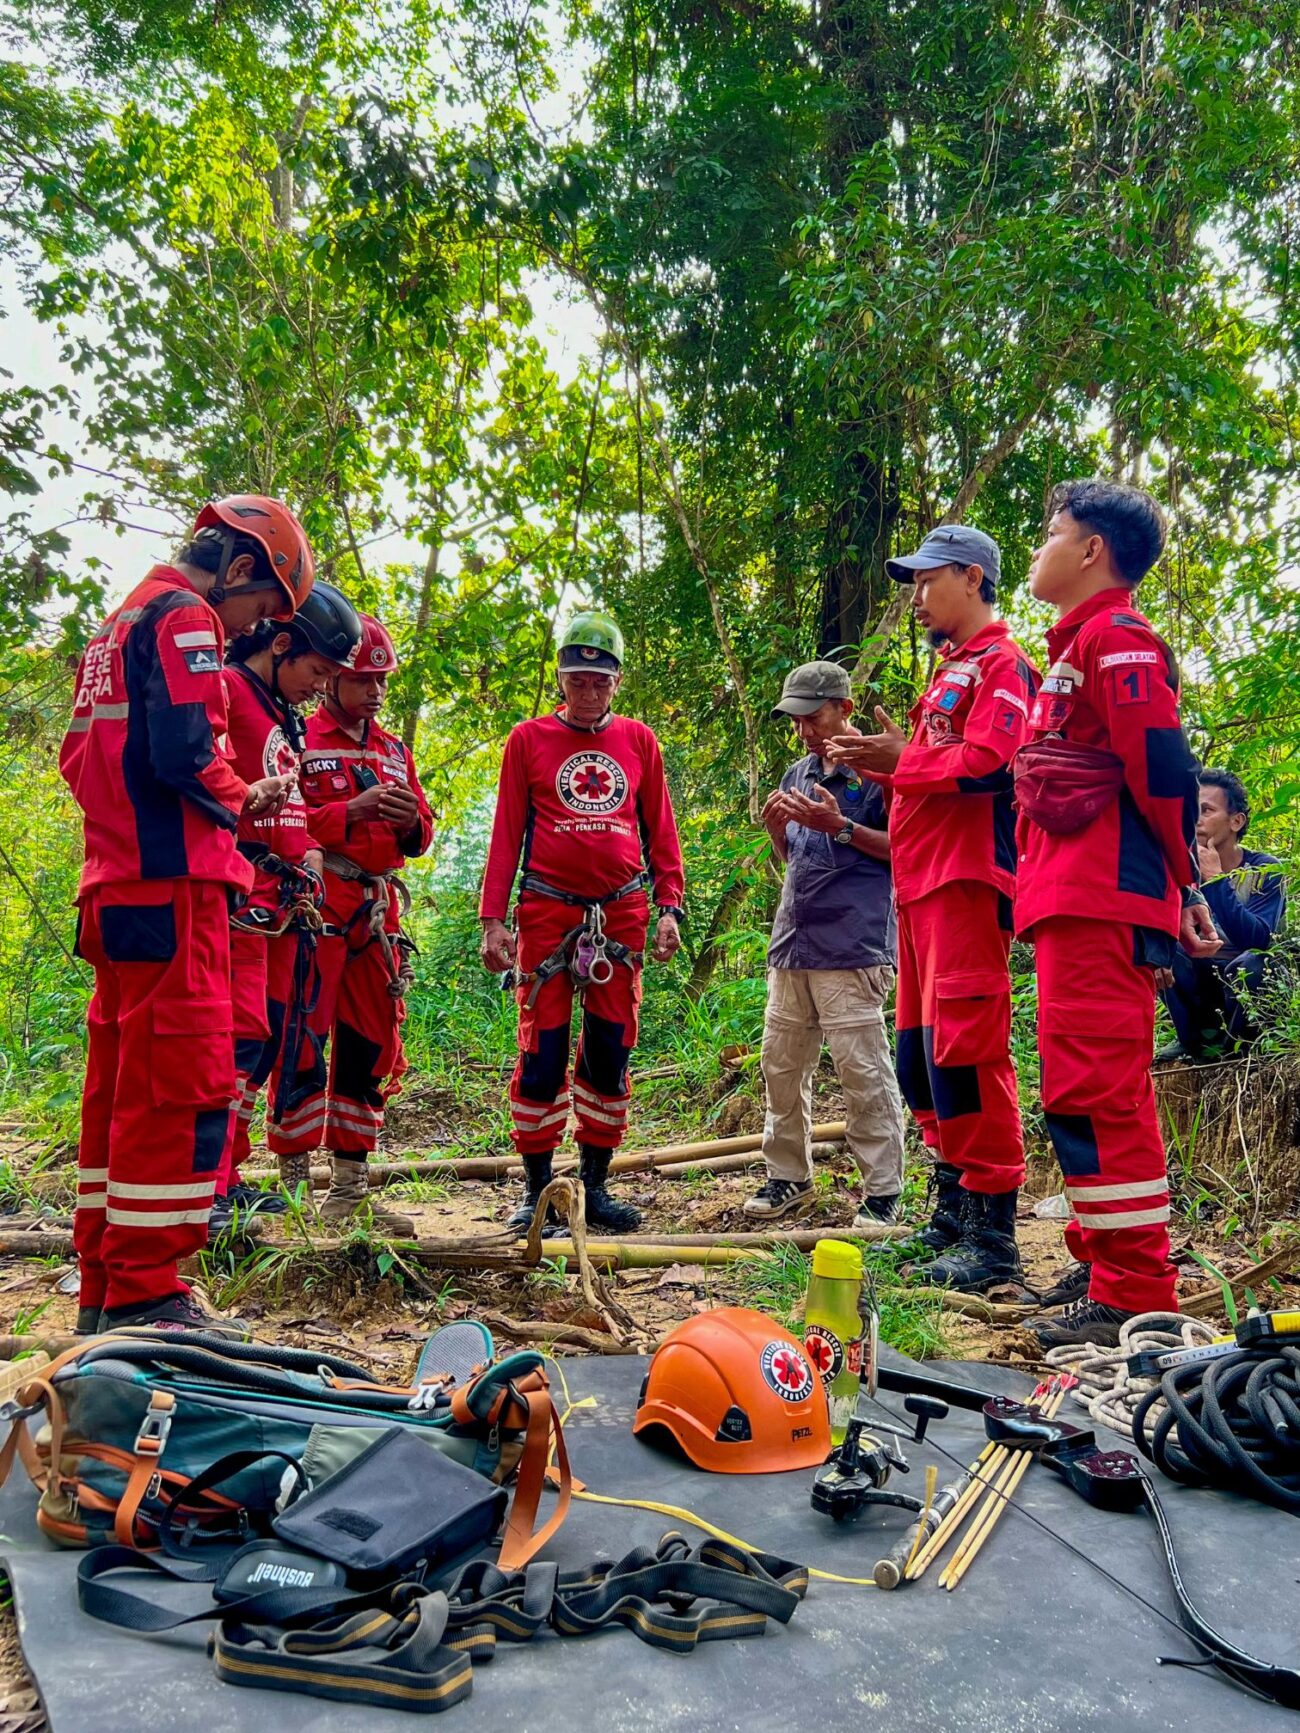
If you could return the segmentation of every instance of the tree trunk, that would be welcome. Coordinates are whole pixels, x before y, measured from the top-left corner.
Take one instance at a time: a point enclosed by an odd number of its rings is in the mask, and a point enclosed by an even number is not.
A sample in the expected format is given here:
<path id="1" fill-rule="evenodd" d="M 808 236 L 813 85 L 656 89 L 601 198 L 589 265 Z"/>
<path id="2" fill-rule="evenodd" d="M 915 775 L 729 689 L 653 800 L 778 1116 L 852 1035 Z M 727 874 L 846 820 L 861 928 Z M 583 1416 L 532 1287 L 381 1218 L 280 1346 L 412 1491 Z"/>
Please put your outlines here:
<path id="1" fill-rule="evenodd" d="M 831 467 L 822 572 L 819 654 L 826 655 L 844 645 L 860 646 L 869 625 L 883 606 L 890 586 L 883 569 L 900 506 L 899 480 L 900 430 L 895 405 L 853 400 L 843 412 L 835 404 L 835 379 L 831 381 L 831 450 L 838 454 Z M 844 198 L 855 165 L 886 133 L 892 75 L 887 13 L 860 0 L 827 0 L 821 19 L 820 45 L 831 104 L 826 143 L 827 186 L 832 199 Z M 836 322 L 826 340 L 833 354 L 843 346 Z"/>

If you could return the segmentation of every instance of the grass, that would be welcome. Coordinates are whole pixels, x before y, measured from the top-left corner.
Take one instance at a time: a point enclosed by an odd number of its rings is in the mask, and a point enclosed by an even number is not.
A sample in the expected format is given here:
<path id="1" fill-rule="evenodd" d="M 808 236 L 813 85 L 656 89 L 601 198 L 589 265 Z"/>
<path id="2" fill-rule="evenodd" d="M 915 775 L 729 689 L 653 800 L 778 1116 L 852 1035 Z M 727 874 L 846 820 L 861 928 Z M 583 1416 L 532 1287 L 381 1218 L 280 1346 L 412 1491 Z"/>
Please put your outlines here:
<path id="1" fill-rule="evenodd" d="M 901 1286 L 887 1259 L 869 1244 L 864 1247 L 864 1264 L 873 1276 L 880 1307 L 880 1339 L 897 1351 L 915 1359 L 935 1358 L 944 1352 L 943 1313 L 933 1298 Z M 804 1302 L 811 1273 L 811 1255 L 787 1246 L 736 1266 L 737 1283 L 744 1303 L 777 1319 L 796 1334 L 800 1332 Z"/>

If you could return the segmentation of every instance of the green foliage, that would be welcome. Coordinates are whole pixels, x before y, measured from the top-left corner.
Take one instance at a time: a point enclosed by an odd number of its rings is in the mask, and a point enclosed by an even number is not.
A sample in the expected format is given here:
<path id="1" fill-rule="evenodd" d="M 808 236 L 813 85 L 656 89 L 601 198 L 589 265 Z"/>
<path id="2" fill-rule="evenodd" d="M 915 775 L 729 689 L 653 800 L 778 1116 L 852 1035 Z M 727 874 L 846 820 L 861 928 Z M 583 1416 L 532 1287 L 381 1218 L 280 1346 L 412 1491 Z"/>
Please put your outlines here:
<path id="1" fill-rule="evenodd" d="M 1088 0 L 1066 12 L 999 5 L 698 5 L 590 0 L 523 15 L 515 5 L 241 0 L 198 10 L 167 0 L 37 6 L 0 3 L 0 259 L 10 290 L 62 343 L 56 380 L 0 375 L 0 1088 L 63 1136 L 73 1130 L 86 980 L 71 954 L 77 828 L 55 770 L 72 653 L 103 611 L 107 573 L 78 560 L 46 483 L 85 478 L 78 519 L 124 535 L 146 505 L 180 533 L 202 498 L 246 487 L 280 492 L 304 514 L 324 570 L 392 623 L 403 661 L 390 704 L 440 815 L 436 860 L 411 872 L 421 953 L 406 1031 L 416 1071 L 483 1106 L 482 1146 L 505 1138 L 499 1079 L 513 1052 L 513 1006 L 478 965 L 474 901 L 501 742 L 513 723 L 549 705 L 556 626 L 587 600 L 616 613 L 630 650 L 621 704 L 661 735 L 687 856 L 690 915 L 681 959 L 647 971 L 641 1065 L 677 1068 L 645 1108 L 711 1123 L 721 1048 L 757 1049 L 763 1012 L 763 953 L 780 877 L 745 808 L 795 754 L 788 730 L 762 721 L 784 671 L 821 647 L 853 661 L 859 695 L 905 711 L 927 671 L 915 626 L 892 627 L 883 560 L 947 512 L 971 517 L 1003 542 L 1006 609 L 1031 645 L 1046 623 L 1022 588 L 1047 489 L 1066 474 L 1098 469 L 1152 485 L 1171 515 L 1170 551 L 1139 595 L 1184 660 L 1186 711 L 1198 751 L 1242 774 L 1255 798 L 1254 842 L 1296 852 L 1300 745 L 1292 650 L 1300 625 L 1290 480 L 1297 423 L 1296 199 L 1300 194 L 1296 0 L 1158 8 Z M 1014 1036 L 1027 1108 L 1034 1094 L 1032 977 L 1017 960 Z M 1300 1023 L 1289 989 L 1272 1039 L 1291 1045 Z"/>

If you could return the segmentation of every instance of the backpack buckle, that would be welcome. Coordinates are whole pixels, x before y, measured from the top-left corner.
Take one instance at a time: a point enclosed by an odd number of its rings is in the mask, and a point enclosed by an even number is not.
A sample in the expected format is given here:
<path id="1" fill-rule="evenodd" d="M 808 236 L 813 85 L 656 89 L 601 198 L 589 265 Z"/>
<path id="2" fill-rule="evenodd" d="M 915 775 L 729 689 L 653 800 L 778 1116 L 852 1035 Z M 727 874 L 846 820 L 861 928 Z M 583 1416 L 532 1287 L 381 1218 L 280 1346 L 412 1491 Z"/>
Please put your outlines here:
<path id="1" fill-rule="evenodd" d="M 171 1393 L 155 1391 L 152 1396 L 149 1410 L 145 1414 L 134 1447 L 136 1455 L 161 1456 L 171 1428 L 173 1416 L 174 1398 Z"/>

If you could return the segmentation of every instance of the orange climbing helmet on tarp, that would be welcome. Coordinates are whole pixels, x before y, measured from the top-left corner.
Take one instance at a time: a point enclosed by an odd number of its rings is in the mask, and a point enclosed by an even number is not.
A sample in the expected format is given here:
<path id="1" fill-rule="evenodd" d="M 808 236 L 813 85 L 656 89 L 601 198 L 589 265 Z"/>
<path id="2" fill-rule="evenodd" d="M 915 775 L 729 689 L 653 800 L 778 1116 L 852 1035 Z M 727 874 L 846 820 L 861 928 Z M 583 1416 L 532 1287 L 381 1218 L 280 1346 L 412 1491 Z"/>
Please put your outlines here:
<path id="1" fill-rule="evenodd" d="M 711 1472 L 755 1474 L 808 1468 L 824 1463 L 831 1449 L 828 1408 L 824 1387 L 797 1339 L 763 1314 L 747 1308 L 722 1308 L 691 1318 L 675 1328 L 656 1351 L 643 1384 L 632 1431 L 638 1434 L 663 1426 L 695 1465 Z"/>

